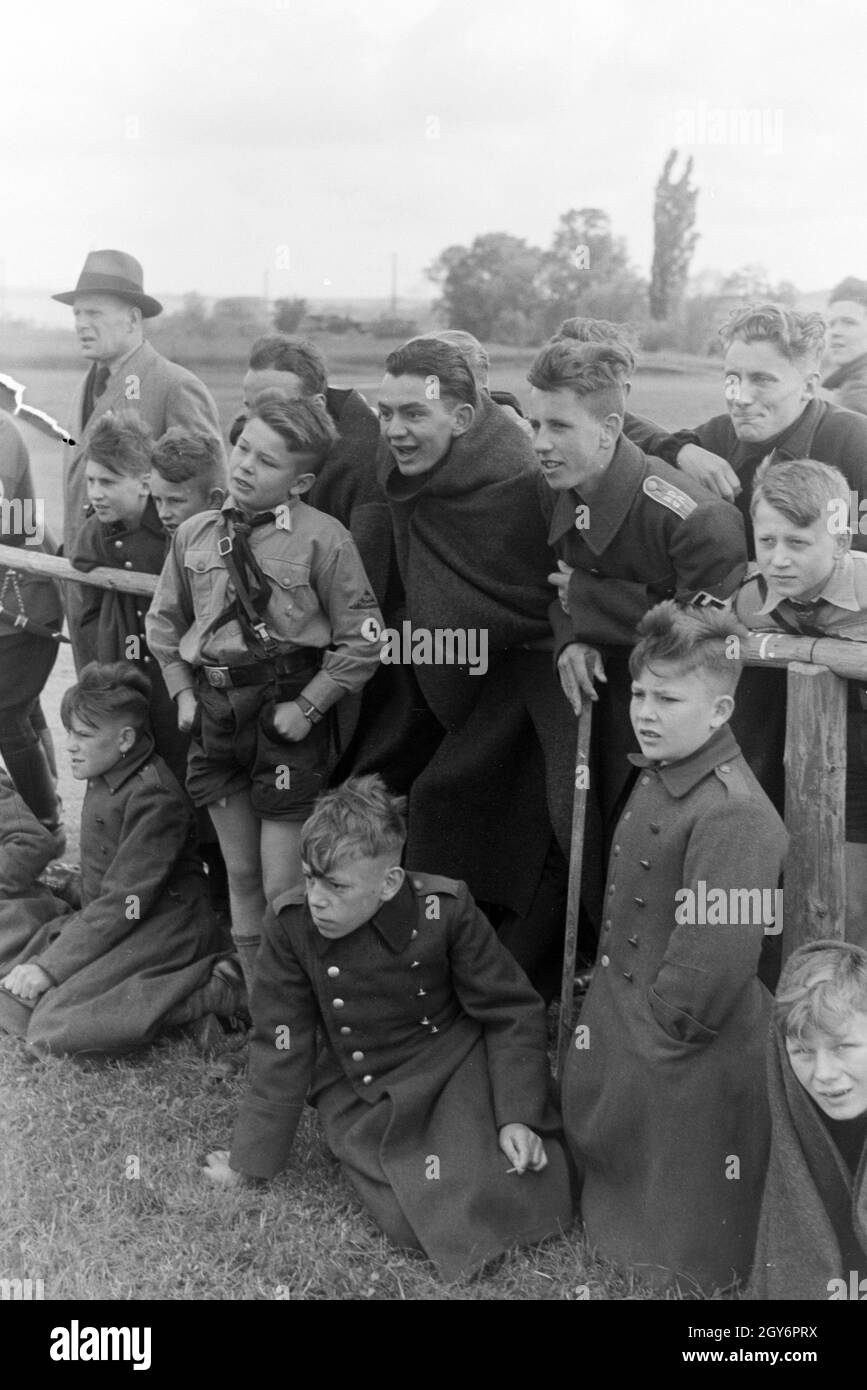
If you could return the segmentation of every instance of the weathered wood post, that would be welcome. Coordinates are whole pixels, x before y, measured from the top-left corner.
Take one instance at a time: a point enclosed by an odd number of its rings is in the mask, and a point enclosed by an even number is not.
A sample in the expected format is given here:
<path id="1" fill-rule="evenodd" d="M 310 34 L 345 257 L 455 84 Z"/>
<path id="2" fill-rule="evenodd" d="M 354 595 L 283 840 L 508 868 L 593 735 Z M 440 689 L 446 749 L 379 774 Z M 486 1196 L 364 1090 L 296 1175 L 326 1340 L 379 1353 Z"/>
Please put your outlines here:
<path id="1" fill-rule="evenodd" d="M 819 938 L 843 938 L 845 930 L 845 810 L 847 683 L 824 666 L 795 661 L 789 665 L 785 754 L 785 822 L 790 835 L 790 846 L 784 870 L 785 920 L 782 949 L 784 959 L 800 944 Z"/>

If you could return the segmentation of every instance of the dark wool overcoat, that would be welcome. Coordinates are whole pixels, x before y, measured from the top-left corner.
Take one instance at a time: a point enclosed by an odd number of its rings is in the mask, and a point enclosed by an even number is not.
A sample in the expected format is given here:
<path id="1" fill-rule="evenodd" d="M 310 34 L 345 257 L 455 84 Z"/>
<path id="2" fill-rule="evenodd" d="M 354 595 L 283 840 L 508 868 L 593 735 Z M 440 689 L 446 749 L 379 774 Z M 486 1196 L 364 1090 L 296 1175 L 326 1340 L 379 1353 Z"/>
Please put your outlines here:
<path id="1" fill-rule="evenodd" d="M 677 925 L 678 889 L 767 889 L 774 896 L 787 843 L 784 827 L 749 770 L 727 726 L 689 757 L 661 768 L 635 754 L 641 772 L 614 836 L 598 959 L 565 1069 L 563 1085 L 564 1128 L 583 1181 L 581 1205 L 587 1236 L 601 1255 L 662 1285 L 677 1281 L 709 1291 L 749 1272 L 770 1138 L 763 1059 L 771 997 L 756 977 L 764 925 Z"/>
<path id="2" fill-rule="evenodd" d="M 267 920 L 252 995 L 254 1026 L 246 1093 L 235 1128 L 230 1163 L 239 1171 L 269 1179 L 285 1167 L 306 1095 L 319 1112 L 327 1142 L 370 1213 L 394 1242 L 423 1248 L 445 1280 L 465 1276 L 513 1245 L 536 1242 L 570 1224 L 571 1202 L 565 1153 L 556 1138 L 545 1138 L 549 1166 L 540 1173 L 515 1174 L 498 1144 L 498 1129 L 517 1121 L 549 1136 L 560 1124 L 549 1100 L 544 1007 L 518 965 L 498 941 L 461 882 L 413 872 L 394 899 L 382 906 L 368 924 L 335 941 L 317 932 L 305 904 L 289 903 Z M 324 1048 L 316 1055 L 316 1024 L 324 1032 Z"/>
<path id="3" fill-rule="evenodd" d="M 553 563 L 537 492 L 535 456 L 530 442 L 512 418 L 484 395 L 469 430 L 454 441 L 443 460 L 419 478 L 403 478 L 387 448 L 381 455 L 381 479 L 391 507 L 398 564 L 406 591 L 406 618 L 414 628 L 484 632 L 487 645 L 487 671 L 473 675 L 468 665 L 424 664 L 411 669 L 425 701 L 445 734 L 410 790 L 408 858 L 467 881 L 475 898 L 504 905 L 523 917 L 530 909 L 554 833 L 568 858 L 576 725 L 551 662 L 548 611 L 552 590 L 547 578 Z"/>
<path id="4" fill-rule="evenodd" d="M 36 881 L 54 855 L 53 836 L 36 818 L 18 793 L 8 774 L 0 769 L 0 978 L 25 948 L 35 929 L 70 910 L 64 902 L 53 895 L 47 886 Z"/>
<path id="5" fill-rule="evenodd" d="M 854 1180 L 817 1109 L 791 1069 L 781 1028 L 775 1024 L 770 1035 L 767 1061 L 772 1127 L 771 1150 L 749 1293 L 752 1298 L 763 1300 L 829 1300 L 831 1293 L 830 1280 L 843 1280 L 849 1292 L 854 1271 L 856 1288 L 867 1275 L 867 1148 L 865 1144 Z M 861 1302 L 867 1294 L 867 1283 L 857 1296 Z"/>
<path id="6" fill-rule="evenodd" d="M 208 902 L 201 866 L 191 854 L 192 812 L 174 777 L 153 750 L 151 738 L 143 736 L 122 761 L 89 783 L 83 806 L 81 832 L 82 908 L 44 924 L 34 919 L 25 949 L 0 961 L 2 973 L 24 960 L 39 964 L 55 981 L 30 1010 L 6 991 L 0 990 L 0 1028 L 23 1035 L 37 1053 L 122 1053 L 152 1040 L 165 1014 L 209 979 L 215 962 L 225 953 Z"/>

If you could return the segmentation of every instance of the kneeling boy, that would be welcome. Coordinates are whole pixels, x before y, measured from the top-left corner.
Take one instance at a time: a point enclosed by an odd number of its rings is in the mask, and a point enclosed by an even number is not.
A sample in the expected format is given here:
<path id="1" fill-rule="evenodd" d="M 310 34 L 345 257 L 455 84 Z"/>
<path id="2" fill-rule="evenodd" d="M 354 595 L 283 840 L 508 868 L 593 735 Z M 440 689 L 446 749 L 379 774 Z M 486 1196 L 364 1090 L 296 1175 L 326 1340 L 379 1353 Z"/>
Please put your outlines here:
<path id="1" fill-rule="evenodd" d="M 321 798 L 303 830 L 300 844 L 307 890 L 274 902 L 276 917 L 267 921 L 253 992 L 254 1029 L 246 1093 L 230 1150 L 210 1154 L 206 1171 L 215 1182 L 237 1182 L 240 1174 L 270 1179 L 285 1166 L 307 1094 L 318 1110 L 328 1144 L 371 1214 L 394 1243 L 423 1249 L 446 1280 L 470 1273 L 511 1246 L 536 1242 L 566 1226 L 572 1217 L 566 1158 L 557 1140 L 539 1137 L 559 1124 L 547 1098 L 548 1071 L 544 1005 L 471 898 L 464 883 L 399 867 L 405 836 L 403 800 L 390 795 L 378 774 L 350 781 Z M 327 1046 L 317 1059 L 316 1024 L 324 1030 Z"/>
<path id="2" fill-rule="evenodd" d="M 753 1298 L 775 1300 L 866 1299 L 867 1295 L 867 950 L 839 941 L 819 940 L 794 951 L 782 972 L 775 1003 L 775 1023 L 767 1062 L 772 1121 L 771 1154 L 750 1291 Z"/>
<path id="3" fill-rule="evenodd" d="M 602 1254 L 663 1286 L 678 1282 L 710 1291 L 749 1271 L 767 1156 L 769 1127 L 763 1061 L 771 998 L 756 976 L 765 926 L 777 931 L 775 894 L 787 841 L 783 825 L 746 763 L 728 726 L 740 670 L 738 624 L 729 613 L 682 610 L 669 600 L 652 609 L 638 626 L 640 640 L 630 656 L 632 724 L 642 752 L 629 758 L 641 771 L 613 837 L 599 955 L 563 1077 L 564 1128 L 583 1180 L 582 1211 L 587 1236 Z"/>

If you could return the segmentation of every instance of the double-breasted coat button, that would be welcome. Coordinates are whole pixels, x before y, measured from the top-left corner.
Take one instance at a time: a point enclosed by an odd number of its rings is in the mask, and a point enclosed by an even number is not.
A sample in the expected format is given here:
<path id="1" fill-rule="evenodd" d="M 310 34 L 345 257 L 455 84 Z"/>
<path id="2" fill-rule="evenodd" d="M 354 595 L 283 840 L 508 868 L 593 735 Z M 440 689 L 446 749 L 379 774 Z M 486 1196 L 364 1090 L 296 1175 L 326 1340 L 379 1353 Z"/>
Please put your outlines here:
<path id="1" fill-rule="evenodd" d="M 122 548 L 122 544 L 123 544 L 121 540 L 116 540 L 115 539 L 114 544 L 116 548 Z"/>
<path id="2" fill-rule="evenodd" d="M 350 1034 L 352 1030 L 349 1026 L 342 1026 L 340 1029 L 340 1033 L 345 1036 Z"/>
<path id="3" fill-rule="evenodd" d="M 332 1005 L 334 1009 L 342 1009 L 344 1006 L 344 1000 L 341 998 L 336 998 L 332 1001 Z"/>
<path id="4" fill-rule="evenodd" d="M 719 765 L 718 770 L 721 774 L 726 774 L 730 772 L 730 766 L 726 763 Z"/>
<path id="5" fill-rule="evenodd" d="M 128 569 L 132 569 L 133 567 L 132 563 L 129 559 L 124 562 L 124 567 Z"/>
<path id="6" fill-rule="evenodd" d="M 410 963 L 410 969 L 414 969 L 419 967 L 420 963 L 417 959 Z"/>
<path id="7" fill-rule="evenodd" d="M 610 963 L 610 959 L 607 954 L 603 954 L 600 959 L 600 963 L 603 967 L 607 967 Z"/>
<path id="8" fill-rule="evenodd" d="M 628 981 L 632 981 L 633 975 L 631 971 L 627 970 L 622 972 L 623 977 Z"/>
<path id="9" fill-rule="evenodd" d="M 649 869 L 651 866 L 651 862 L 647 859 L 641 859 L 639 862 L 641 866 L 645 869 Z"/>
<path id="10" fill-rule="evenodd" d="M 615 885 L 611 884 L 608 889 L 608 895 L 613 896 L 616 890 Z"/>
<path id="11" fill-rule="evenodd" d="M 641 897 L 637 896 L 632 899 L 636 905 L 644 907 L 646 901 Z"/>
<path id="12" fill-rule="evenodd" d="M 430 1022 L 429 1018 L 425 1015 L 420 1021 L 421 1026 L 429 1026 Z"/>
<path id="13" fill-rule="evenodd" d="M 414 928 L 411 932 L 411 939 L 414 940 L 418 935 L 418 930 Z"/>
<path id="14" fill-rule="evenodd" d="M 365 1055 L 362 1051 L 356 1050 L 351 1053 L 353 1062 L 359 1062 L 363 1060 Z"/>
<path id="15" fill-rule="evenodd" d="M 611 928 L 611 920 L 607 919 L 604 924 L 604 929 L 607 933 Z"/>
<path id="16" fill-rule="evenodd" d="M 333 965 L 327 969 L 327 976 L 332 979 L 339 977 L 340 972 L 339 968 Z"/>
<path id="17" fill-rule="evenodd" d="M 631 814 L 632 814 L 630 810 L 628 810 L 624 812 L 623 820 L 627 820 L 631 818 Z"/>
<path id="18" fill-rule="evenodd" d="M 367 1085 L 371 1084 L 374 1078 L 372 1074 L 367 1074 L 362 1077 L 363 1084 Z"/>
<path id="19" fill-rule="evenodd" d="M 431 1026 L 431 1034 L 436 1034 L 439 1030 L 437 1026 Z"/>
<path id="20" fill-rule="evenodd" d="M 619 856 L 621 851 L 619 845 L 615 845 L 612 852 L 614 856 Z"/>
<path id="21" fill-rule="evenodd" d="M 644 776 L 641 780 L 641 785 L 648 785 L 650 781 L 649 776 Z"/>
<path id="22" fill-rule="evenodd" d="M 637 947 L 639 943 L 639 938 L 636 934 L 627 938 L 629 944 L 633 946 L 633 947 Z"/>
<path id="23" fill-rule="evenodd" d="M 418 989 L 416 997 L 426 997 L 426 992 L 422 987 Z"/>

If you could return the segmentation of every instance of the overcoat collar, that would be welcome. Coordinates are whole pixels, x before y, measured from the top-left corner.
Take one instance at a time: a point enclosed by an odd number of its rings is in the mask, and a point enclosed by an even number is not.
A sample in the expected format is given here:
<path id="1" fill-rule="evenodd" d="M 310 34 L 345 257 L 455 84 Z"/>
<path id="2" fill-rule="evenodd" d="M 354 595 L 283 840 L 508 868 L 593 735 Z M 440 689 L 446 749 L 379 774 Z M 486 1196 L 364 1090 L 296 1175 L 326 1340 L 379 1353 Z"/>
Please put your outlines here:
<path id="1" fill-rule="evenodd" d="M 677 798 L 686 795 L 714 769 L 741 756 L 741 750 L 728 724 L 714 731 L 709 740 L 688 757 L 662 766 L 642 754 L 629 753 L 629 759 L 637 768 L 655 768 L 668 793 Z"/>
<path id="2" fill-rule="evenodd" d="M 575 515 L 580 507 L 589 507 L 593 525 L 580 531 L 582 538 L 593 553 L 599 555 L 605 550 L 621 527 L 645 476 L 646 455 L 622 434 L 599 487 L 588 501 L 584 502 L 578 489 L 571 489 L 558 495 L 549 530 L 548 543 L 552 546 L 575 525 Z"/>
<path id="3" fill-rule="evenodd" d="M 141 768 L 154 753 L 154 741 L 149 734 L 142 732 L 133 747 L 118 763 L 102 776 L 102 780 L 107 784 L 112 795 Z"/>
<path id="4" fill-rule="evenodd" d="M 393 952 L 398 953 L 410 943 L 415 917 L 415 896 L 406 877 L 398 893 L 390 901 L 383 903 L 366 925 L 374 928 Z M 284 907 L 299 906 L 304 911 L 305 925 L 309 928 L 317 955 L 323 956 L 327 949 L 345 938 L 330 940 L 317 931 L 307 908 L 303 889 L 299 887 L 287 891 L 272 902 L 272 910 L 276 916 Z"/>

